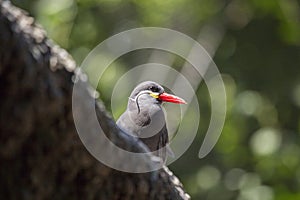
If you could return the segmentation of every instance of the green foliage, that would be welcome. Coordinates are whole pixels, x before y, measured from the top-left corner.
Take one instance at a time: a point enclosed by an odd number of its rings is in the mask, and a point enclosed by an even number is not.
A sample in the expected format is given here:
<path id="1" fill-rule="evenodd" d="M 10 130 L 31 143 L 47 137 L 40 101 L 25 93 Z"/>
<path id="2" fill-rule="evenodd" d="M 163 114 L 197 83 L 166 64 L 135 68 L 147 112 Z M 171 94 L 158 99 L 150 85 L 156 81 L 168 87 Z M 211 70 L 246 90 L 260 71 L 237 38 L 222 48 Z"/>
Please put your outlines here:
<path id="1" fill-rule="evenodd" d="M 92 48 L 111 35 L 130 28 L 146 26 L 158 26 L 170 28 L 183 32 L 196 39 L 206 25 L 219 24 L 226 30 L 217 49 L 214 59 L 222 74 L 225 83 L 228 100 L 226 122 L 221 136 L 217 145 L 209 155 L 200 161 L 197 156 L 210 116 L 209 106 L 210 102 L 207 90 L 204 84 L 197 92 L 200 104 L 201 115 L 200 128 L 196 140 L 184 156 L 171 165 L 172 170 L 179 176 L 194 199 L 213 199 L 224 200 L 228 199 L 251 200 L 291 200 L 300 199 L 300 78 L 300 3 L 296 0 L 233 0 L 229 1 L 217 0 L 178 0 L 172 1 L 110 0 L 43 0 L 27 1 L 14 0 L 15 4 L 29 11 L 48 32 L 49 37 L 68 50 L 73 56 L 79 65 Z M 98 86 L 102 98 L 108 104 L 113 87 L 122 74 L 134 66 L 145 62 L 136 51 L 122 59 L 118 59 L 110 68 Z M 117 116 L 121 114 L 126 104 L 126 98 L 123 104 L 117 108 Z M 88 72 L 93 83 L 96 78 L 92 70 Z M 173 65 L 176 69 L 182 64 L 179 58 Z"/>

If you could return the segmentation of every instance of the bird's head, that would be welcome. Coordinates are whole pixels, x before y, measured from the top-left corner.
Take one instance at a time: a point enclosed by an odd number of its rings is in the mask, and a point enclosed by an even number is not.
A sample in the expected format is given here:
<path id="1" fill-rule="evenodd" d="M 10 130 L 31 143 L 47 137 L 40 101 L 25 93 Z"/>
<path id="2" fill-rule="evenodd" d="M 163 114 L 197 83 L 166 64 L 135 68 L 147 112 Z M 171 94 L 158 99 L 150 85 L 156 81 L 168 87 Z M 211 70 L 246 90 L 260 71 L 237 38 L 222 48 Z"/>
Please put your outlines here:
<path id="1" fill-rule="evenodd" d="M 169 102 L 179 104 L 186 104 L 186 103 L 182 98 L 166 93 L 163 87 L 157 83 L 152 81 L 147 81 L 141 83 L 137 86 L 135 88 L 132 92 L 129 98 L 131 100 L 130 101 L 134 102 L 138 105 L 146 106 L 150 106 L 152 104 L 160 104 L 163 102 Z"/>

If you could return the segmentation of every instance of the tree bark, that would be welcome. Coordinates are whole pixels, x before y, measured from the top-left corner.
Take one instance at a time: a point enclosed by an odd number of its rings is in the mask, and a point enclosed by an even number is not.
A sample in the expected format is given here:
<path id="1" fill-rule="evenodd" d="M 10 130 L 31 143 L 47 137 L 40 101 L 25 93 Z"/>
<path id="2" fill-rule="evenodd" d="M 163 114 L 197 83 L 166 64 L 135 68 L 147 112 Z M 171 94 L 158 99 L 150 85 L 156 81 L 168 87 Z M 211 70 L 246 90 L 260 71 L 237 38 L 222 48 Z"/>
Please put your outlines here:
<path id="1" fill-rule="evenodd" d="M 26 12 L 14 6 L 8 1 L 0 1 L 0 134 L 0 156 L 1 160 L 0 169 L 0 199 L 113 199 L 190 199 L 184 191 L 181 183 L 166 167 L 157 171 L 146 173 L 126 173 L 109 168 L 92 157 L 85 148 L 77 134 L 72 113 L 72 94 L 74 73 L 76 64 L 66 51 L 57 46 L 46 37 L 45 31 L 34 23 L 34 19 L 28 16 Z M 98 119 L 108 132 L 107 136 L 123 148 L 141 152 L 146 151 L 141 143 L 137 143 L 122 135 L 100 101 L 95 104 Z M 145 162 L 140 164 L 151 165 L 151 159 L 145 157 Z M 90 86 L 86 84 L 83 93 L 87 91 Z M 118 159 L 117 156 L 112 155 L 112 159 Z"/>

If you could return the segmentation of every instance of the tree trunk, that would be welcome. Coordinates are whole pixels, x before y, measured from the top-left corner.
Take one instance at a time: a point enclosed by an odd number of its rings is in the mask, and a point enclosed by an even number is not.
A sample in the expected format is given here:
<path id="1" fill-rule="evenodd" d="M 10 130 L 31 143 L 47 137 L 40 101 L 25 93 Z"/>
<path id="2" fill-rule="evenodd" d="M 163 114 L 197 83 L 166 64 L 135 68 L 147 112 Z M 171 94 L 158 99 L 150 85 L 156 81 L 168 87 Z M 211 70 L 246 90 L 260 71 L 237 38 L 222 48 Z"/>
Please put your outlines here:
<path id="1" fill-rule="evenodd" d="M 46 36 L 45 31 L 34 23 L 34 20 L 23 11 L 15 7 L 8 1 L 0 1 L 0 134 L 0 156 L 1 160 L 0 169 L 0 199 L 128 199 L 189 199 L 188 195 L 184 192 L 181 184 L 178 180 L 166 167 L 157 171 L 146 173 L 126 173 L 109 168 L 92 157 L 86 149 L 79 138 L 75 128 L 72 112 L 72 90 L 74 84 L 72 80 L 76 64 L 70 57 L 67 52 L 51 42 Z M 109 132 L 108 137 L 113 139 L 119 146 L 139 152 L 145 151 L 142 145 L 123 136 L 107 113 L 101 101 L 95 105 L 98 119 Z M 89 85 L 85 84 L 86 88 L 82 88 L 83 92 L 87 93 Z M 151 164 L 151 159 L 145 158 L 145 164 Z M 117 156 L 112 155 L 112 159 L 118 159 Z"/>

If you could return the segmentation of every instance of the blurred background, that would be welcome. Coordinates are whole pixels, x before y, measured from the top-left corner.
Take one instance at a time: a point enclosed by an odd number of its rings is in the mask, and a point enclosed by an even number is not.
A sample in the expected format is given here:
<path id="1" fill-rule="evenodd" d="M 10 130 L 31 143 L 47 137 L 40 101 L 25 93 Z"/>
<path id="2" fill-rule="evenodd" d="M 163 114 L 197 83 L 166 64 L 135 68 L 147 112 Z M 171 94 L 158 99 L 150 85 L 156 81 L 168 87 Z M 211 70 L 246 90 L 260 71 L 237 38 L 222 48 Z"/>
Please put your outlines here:
<path id="1" fill-rule="evenodd" d="M 227 96 L 227 116 L 222 134 L 217 144 L 211 153 L 203 159 L 198 159 L 198 153 L 209 123 L 210 114 L 210 97 L 204 82 L 197 90 L 201 113 L 200 127 L 195 141 L 184 155 L 169 167 L 178 176 L 193 199 L 222 200 L 236 199 L 241 200 L 293 200 L 300 199 L 300 13 L 300 2 L 296 0 L 169 0 L 161 1 L 109 0 L 13 0 L 14 4 L 28 11 L 48 32 L 48 36 L 70 53 L 79 65 L 91 50 L 101 42 L 112 35 L 131 28 L 150 26 L 170 28 L 188 35 L 202 44 L 211 56 L 218 67 L 225 84 Z M 157 56 L 156 61 L 166 62 L 166 58 L 174 56 L 167 53 L 147 50 L 130 53 L 115 61 L 107 70 L 97 87 L 100 92 L 100 96 L 109 111 L 111 94 L 114 85 L 123 74 L 134 66 L 145 63 Z M 178 70 L 184 65 L 184 59 L 169 59 L 168 64 Z M 112 116 L 118 117 L 125 109 L 127 97 Z M 192 120 L 188 123 L 199 123 Z"/>

